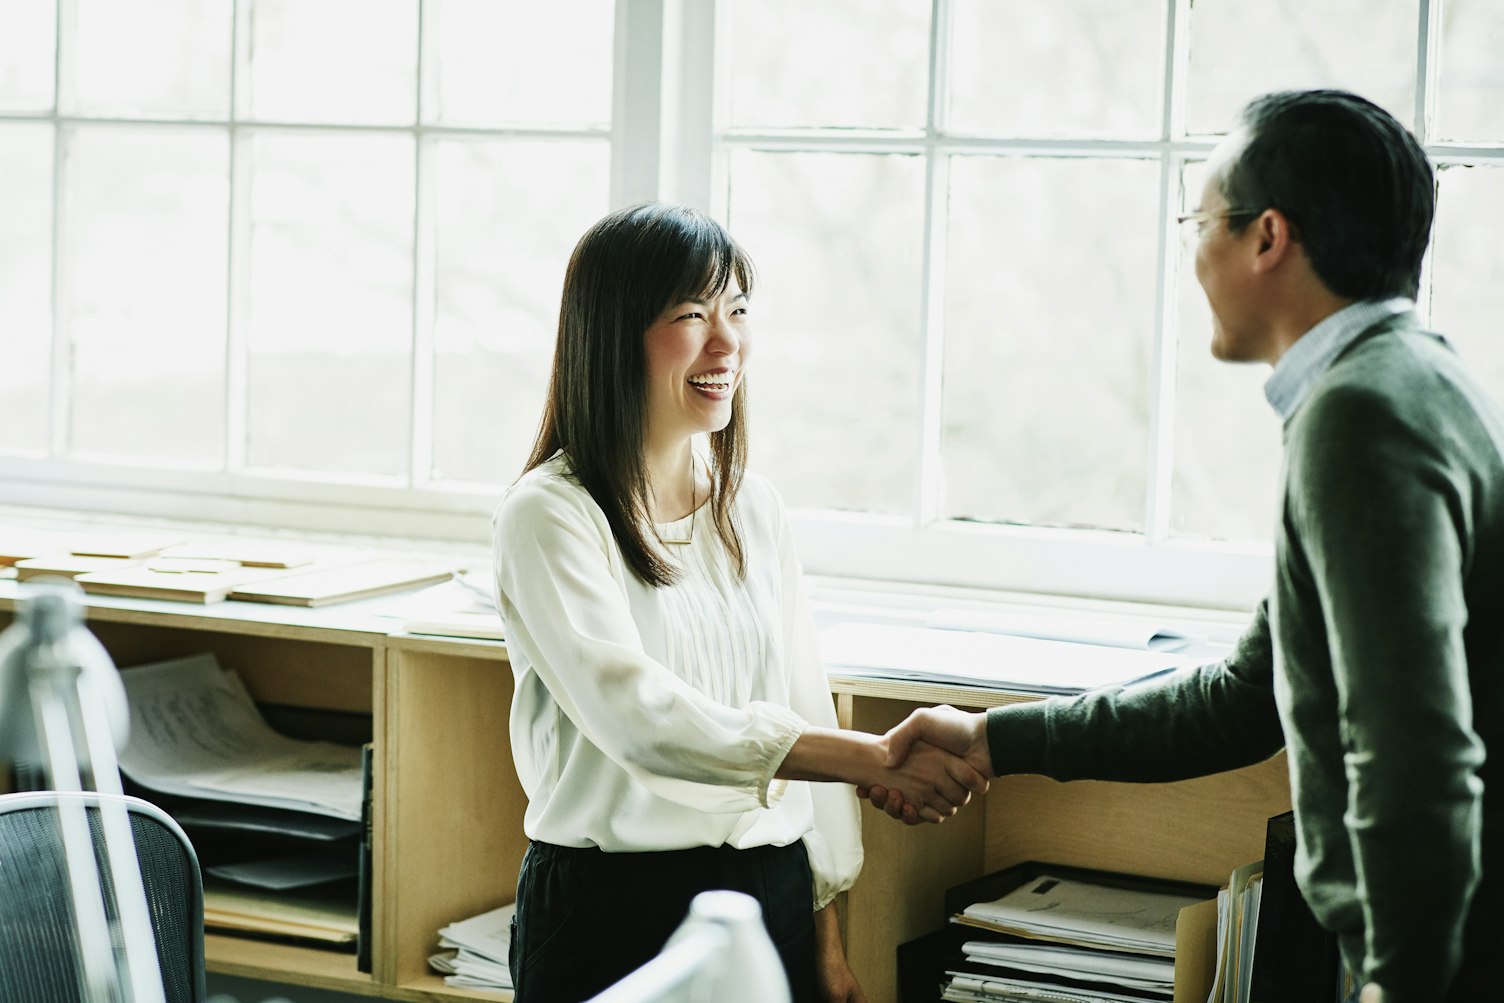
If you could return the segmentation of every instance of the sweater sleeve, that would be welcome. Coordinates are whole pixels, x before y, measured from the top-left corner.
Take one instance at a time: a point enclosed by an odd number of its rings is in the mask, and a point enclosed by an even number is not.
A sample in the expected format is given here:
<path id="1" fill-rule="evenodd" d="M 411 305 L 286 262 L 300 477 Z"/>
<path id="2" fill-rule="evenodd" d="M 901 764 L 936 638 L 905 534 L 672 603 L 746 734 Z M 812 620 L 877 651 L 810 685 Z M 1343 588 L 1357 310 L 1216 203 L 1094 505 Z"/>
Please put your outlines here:
<path id="1" fill-rule="evenodd" d="M 1325 621 L 1326 652 L 1289 652 L 1287 658 L 1330 658 L 1347 784 L 1346 828 L 1355 866 L 1366 936 L 1364 977 L 1382 985 L 1387 1003 L 1435 999 L 1460 964 L 1463 928 L 1480 875 L 1483 744 L 1472 727 L 1473 709 L 1463 633 L 1468 612 L 1462 584 L 1471 519 L 1468 477 L 1448 458 L 1449 442 L 1435 427 L 1404 418 L 1392 401 L 1367 387 L 1352 387 L 1316 401 L 1290 459 L 1289 534 L 1304 563 L 1320 609 L 1299 612 Z M 1304 570 L 1281 553 L 1281 587 Z M 1311 594 L 1298 582 L 1288 582 L 1290 594 Z"/>
<path id="2" fill-rule="evenodd" d="M 1273 661 L 1266 601 L 1259 604 L 1252 621 L 1227 660 L 1132 684 L 1104 688 L 1068 698 L 1056 698 L 995 708 L 987 713 L 989 750 L 996 774 L 1039 773 L 1059 780 L 1090 779 L 1143 782 L 1172 781 L 1250 765 L 1277 753 L 1284 743 L 1273 691 Z"/>
<path id="3" fill-rule="evenodd" d="M 505 498 L 496 516 L 496 566 L 498 590 L 508 641 L 547 689 L 561 711 L 600 751 L 659 797 L 707 812 L 739 812 L 766 805 L 780 794 L 772 776 L 806 725 L 791 709 L 759 700 L 737 709 L 715 702 L 646 654 L 627 599 L 613 575 L 608 558 L 609 532 L 591 518 L 588 499 L 565 486 L 534 482 L 519 485 Z"/>
<path id="4" fill-rule="evenodd" d="M 784 640 L 790 674 L 791 708 L 814 727 L 838 728 L 830 687 L 818 646 L 811 610 L 789 528 L 779 506 L 779 550 Z M 814 909 L 818 910 L 855 883 L 863 864 L 859 808 L 853 787 L 840 783 L 809 783 L 815 827 L 803 837 L 813 876 Z"/>

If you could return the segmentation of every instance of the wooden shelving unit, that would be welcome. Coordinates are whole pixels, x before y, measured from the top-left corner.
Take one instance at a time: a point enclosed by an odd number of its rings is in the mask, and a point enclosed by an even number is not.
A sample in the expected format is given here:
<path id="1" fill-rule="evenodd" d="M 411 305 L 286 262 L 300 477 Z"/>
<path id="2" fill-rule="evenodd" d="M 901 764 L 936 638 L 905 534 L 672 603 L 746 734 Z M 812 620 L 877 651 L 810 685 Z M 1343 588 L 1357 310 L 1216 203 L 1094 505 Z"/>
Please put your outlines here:
<path id="1" fill-rule="evenodd" d="M 317 610 L 228 602 L 202 608 L 167 602 L 89 597 L 89 624 L 121 666 L 209 650 L 241 674 L 256 700 L 281 711 L 328 719 L 332 736 L 368 725 L 374 748 L 373 973 L 358 973 L 353 955 L 214 934 L 205 939 L 210 971 L 396 1001 L 510 1000 L 509 994 L 450 989 L 426 968 L 440 926 L 510 901 L 527 841 L 521 829 L 525 800 L 512 765 L 507 727 L 512 685 L 504 644 L 395 634 L 397 620 L 377 615 L 389 599 Z M 1033 776 L 999 780 L 984 800 L 941 826 L 904 827 L 865 807 L 866 869 L 843 905 L 849 957 L 872 1003 L 896 1000 L 895 946 L 942 926 L 946 888 L 1027 858 L 1219 884 L 1233 867 L 1261 855 L 1265 819 L 1290 807 L 1283 755 L 1257 767 L 1183 783 L 1142 785 L 1083 782 L 1060 784 Z M 831 687 L 843 725 L 873 732 L 885 730 L 917 706 L 941 702 L 980 708 L 1029 698 L 1018 694 L 835 678 Z M 17 586 L 0 581 L 0 627 L 9 622 Z"/>

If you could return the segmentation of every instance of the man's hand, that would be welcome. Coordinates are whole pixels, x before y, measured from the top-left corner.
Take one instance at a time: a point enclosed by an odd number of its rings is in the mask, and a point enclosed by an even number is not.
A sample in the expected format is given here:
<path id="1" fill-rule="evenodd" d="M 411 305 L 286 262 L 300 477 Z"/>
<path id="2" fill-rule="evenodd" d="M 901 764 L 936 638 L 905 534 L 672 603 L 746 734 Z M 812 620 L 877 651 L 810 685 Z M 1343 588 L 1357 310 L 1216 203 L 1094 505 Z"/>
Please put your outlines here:
<path id="1" fill-rule="evenodd" d="M 870 796 L 863 791 L 882 791 L 885 799 L 897 799 L 899 814 L 894 814 L 910 824 L 925 822 L 940 823 L 969 802 L 973 793 L 985 793 L 988 788 L 987 777 L 974 768 L 967 759 L 927 742 L 919 741 L 909 745 L 902 760 L 883 769 L 870 785 L 858 788 L 859 797 Z"/>
<path id="2" fill-rule="evenodd" d="M 930 746 L 946 751 L 957 757 L 984 779 L 994 776 L 987 739 L 985 713 L 966 713 L 945 704 L 931 708 L 922 708 L 887 733 L 883 740 L 888 750 L 887 765 L 891 768 L 900 767 L 921 742 L 920 749 Z M 875 784 L 865 788 L 859 787 L 857 793 L 894 818 L 911 825 L 924 821 L 939 821 L 927 816 L 922 806 L 913 804 L 914 798 L 906 797 L 902 786 Z M 980 789 L 968 784 L 970 790 L 980 793 L 986 790 L 985 782 Z"/>

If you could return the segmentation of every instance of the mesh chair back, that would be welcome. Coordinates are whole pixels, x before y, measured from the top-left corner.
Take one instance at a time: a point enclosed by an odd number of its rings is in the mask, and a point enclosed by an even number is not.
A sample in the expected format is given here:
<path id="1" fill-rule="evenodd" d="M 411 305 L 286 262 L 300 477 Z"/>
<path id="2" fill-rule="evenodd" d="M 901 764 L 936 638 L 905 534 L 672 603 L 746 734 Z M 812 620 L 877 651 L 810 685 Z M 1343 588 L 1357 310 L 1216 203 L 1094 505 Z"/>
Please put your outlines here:
<path id="1" fill-rule="evenodd" d="M 60 800 L 71 799 L 85 804 L 96 850 L 104 846 L 99 807 L 102 799 L 125 805 L 130 818 L 164 986 L 167 1003 L 200 1003 L 205 997 L 203 943 L 203 894 L 198 862 L 191 844 L 176 823 L 156 806 L 136 798 L 94 794 L 40 792 L 0 796 L 0 1001 L 35 1003 L 76 1003 L 79 998 L 79 954 L 76 944 L 76 927 L 58 814 Z M 108 878 L 100 851 L 107 917 L 113 925 L 119 919 L 113 881 Z"/>

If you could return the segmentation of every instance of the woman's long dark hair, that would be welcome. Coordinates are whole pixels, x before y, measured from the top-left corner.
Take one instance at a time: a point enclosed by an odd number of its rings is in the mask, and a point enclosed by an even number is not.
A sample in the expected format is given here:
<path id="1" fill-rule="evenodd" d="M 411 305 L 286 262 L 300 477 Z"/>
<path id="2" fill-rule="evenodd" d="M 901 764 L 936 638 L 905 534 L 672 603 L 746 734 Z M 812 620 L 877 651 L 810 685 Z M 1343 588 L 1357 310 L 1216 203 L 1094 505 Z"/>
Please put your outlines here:
<path id="1" fill-rule="evenodd" d="M 524 472 L 534 469 L 562 448 L 577 479 L 603 511 L 628 564 L 637 576 L 654 587 L 672 584 L 678 578 L 651 526 L 650 492 L 643 447 L 647 417 L 646 330 L 670 305 L 689 299 L 707 299 L 720 295 L 733 277 L 749 296 L 754 278 L 753 263 L 719 223 L 695 209 L 662 203 L 646 203 L 611 213 L 585 233 L 571 255 L 564 282 L 555 355 L 542 420 Z M 740 574 L 745 575 L 746 557 L 732 508 L 746 462 L 745 380 L 733 396 L 730 423 L 709 435 L 712 489 L 710 504 L 715 525 Z"/>

